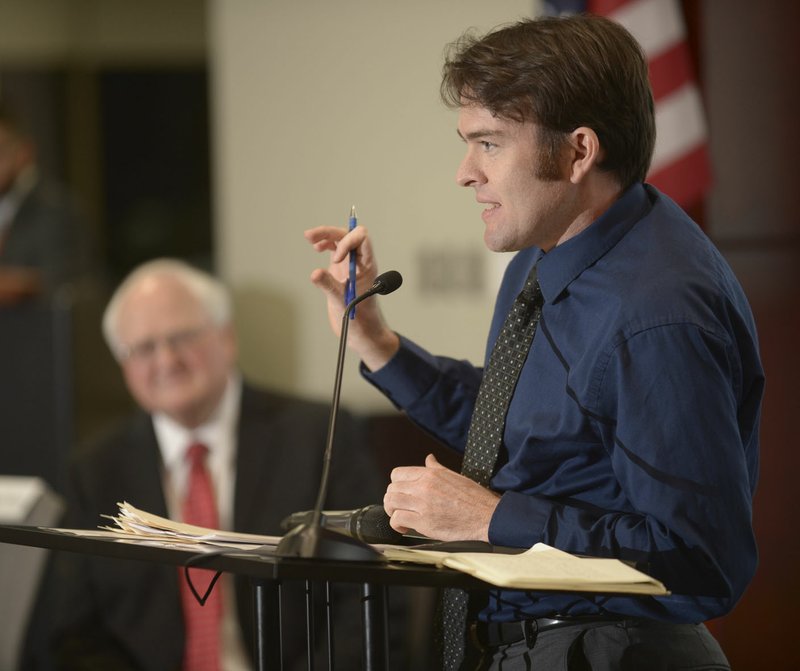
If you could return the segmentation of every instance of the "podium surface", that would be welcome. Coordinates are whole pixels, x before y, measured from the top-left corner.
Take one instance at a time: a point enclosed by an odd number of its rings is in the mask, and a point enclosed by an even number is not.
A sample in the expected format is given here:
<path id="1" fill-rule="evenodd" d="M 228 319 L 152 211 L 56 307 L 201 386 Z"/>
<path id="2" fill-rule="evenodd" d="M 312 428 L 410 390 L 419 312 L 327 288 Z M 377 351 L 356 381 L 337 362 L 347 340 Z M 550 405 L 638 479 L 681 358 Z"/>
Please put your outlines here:
<path id="1" fill-rule="evenodd" d="M 488 589 L 492 585 L 452 569 L 425 564 L 362 562 L 307 559 L 275 556 L 269 546 L 260 553 L 232 548 L 189 549 L 185 546 L 175 547 L 124 538 L 88 537 L 45 527 L 0 524 L 0 542 L 115 558 L 144 560 L 182 566 L 189 560 L 205 554 L 210 555 L 202 562 L 202 567 L 250 577 L 274 580 L 287 579 L 303 579 L 339 582 L 441 587 L 459 587 L 465 589 Z M 224 550 L 226 554 L 212 554 L 215 549 Z"/>
<path id="2" fill-rule="evenodd" d="M 378 671 L 387 668 L 385 590 L 389 586 L 453 587 L 487 590 L 491 585 L 456 570 L 424 564 L 316 560 L 274 556 L 272 547 L 266 546 L 254 552 L 231 548 L 200 546 L 196 549 L 184 546 L 173 547 L 146 540 L 87 536 L 43 527 L 15 525 L 0 525 L 0 542 L 118 559 L 137 560 L 181 566 L 202 557 L 202 567 L 248 577 L 252 584 L 255 604 L 256 640 L 255 658 L 258 671 L 281 668 L 279 635 L 280 607 L 278 587 L 283 580 L 360 584 L 362 588 L 362 611 L 364 622 L 364 658 L 366 671 Z"/>

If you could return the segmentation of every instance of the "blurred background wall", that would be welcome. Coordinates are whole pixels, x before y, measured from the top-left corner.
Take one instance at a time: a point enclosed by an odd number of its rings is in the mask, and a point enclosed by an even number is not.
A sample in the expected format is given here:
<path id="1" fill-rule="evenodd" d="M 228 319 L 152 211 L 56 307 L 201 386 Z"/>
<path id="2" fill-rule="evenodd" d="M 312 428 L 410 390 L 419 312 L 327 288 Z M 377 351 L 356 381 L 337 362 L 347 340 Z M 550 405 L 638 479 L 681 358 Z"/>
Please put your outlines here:
<path id="1" fill-rule="evenodd" d="M 455 115 L 437 100 L 443 46 L 471 26 L 482 31 L 540 10 L 537 0 L 407 0 L 271 1 L 249 0 L 0 0 L 0 93 L 27 115 L 39 142 L 43 168 L 65 182 L 83 202 L 103 269 L 94 302 L 74 319 L 74 415 L 67 442 L 83 439 L 131 406 L 96 329 L 105 295 L 132 266 L 152 256 L 175 255 L 220 273 L 235 289 L 244 371 L 256 381 L 325 400 L 329 397 L 337 343 L 328 329 L 322 298 L 307 280 L 312 269 L 324 263 L 304 242 L 302 230 L 320 224 L 344 225 L 352 204 L 372 233 L 383 269 L 396 268 L 405 276 L 404 288 L 381 303 L 393 326 L 435 350 L 480 360 L 494 293 L 506 258 L 485 252 L 474 196 L 453 182 L 463 148 L 455 133 Z M 731 262 L 750 296 L 758 322 L 768 381 L 763 423 L 762 474 L 755 513 L 762 565 L 750 591 L 732 615 L 712 625 L 737 669 L 789 668 L 800 664 L 792 639 L 790 608 L 800 595 L 800 548 L 792 516 L 792 477 L 799 465 L 791 421 L 800 409 L 796 382 L 800 369 L 794 338 L 800 323 L 800 192 L 793 183 L 799 141 L 793 123 L 800 110 L 797 76 L 800 56 L 792 30 L 800 18 L 799 5 L 778 0 L 685 0 L 685 10 L 708 117 L 714 183 L 709 195 L 691 211 Z M 393 418 L 390 407 L 357 377 L 355 360 L 349 361 L 342 401 L 366 416 Z M 429 447 L 421 435 L 404 426 L 394 438 L 423 453 Z M 8 362 L 0 357 L 0 379 L 8 376 Z"/>
<path id="2" fill-rule="evenodd" d="M 336 343 L 330 335 L 322 298 L 307 279 L 312 269 L 327 260 L 312 253 L 301 232 L 316 224 L 345 225 L 351 205 L 356 204 L 360 222 L 371 230 L 383 270 L 397 268 L 406 278 L 402 290 L 381 302 L 387 316 L 402 332 L 462 357 L 481 358 L 495 284 L 491 255 L 483 249 L 480 219 L 473 195 L 456 186 L 454 177 L 463 147 L 455 132 L 455 115 L 439 102 L 438 93 L 443 47 L 471 25 L 481 30 L 531 14 L 531 3 L 526 0 L 435 2 L 346 1 L 333 3 L 316 0 L 300 3 L 212 2 L 209 17 L 217 207 L 217 248 L 221 271 L 242 290 L 249 337 L 244 356 L 276 350 L 284 354 L 281 362 L 262 360 L 251 369 L 267 381 L 280 381 L 312 395 L 328 398 Z M 362 409 L 389 407 L 358 378 L 354 363 L 348 369 L 342 398 Z M 441 286 L 433 275 L 452 266 L 453 284 Z M 260 295 L 266 285 L 276 296 Z"/>

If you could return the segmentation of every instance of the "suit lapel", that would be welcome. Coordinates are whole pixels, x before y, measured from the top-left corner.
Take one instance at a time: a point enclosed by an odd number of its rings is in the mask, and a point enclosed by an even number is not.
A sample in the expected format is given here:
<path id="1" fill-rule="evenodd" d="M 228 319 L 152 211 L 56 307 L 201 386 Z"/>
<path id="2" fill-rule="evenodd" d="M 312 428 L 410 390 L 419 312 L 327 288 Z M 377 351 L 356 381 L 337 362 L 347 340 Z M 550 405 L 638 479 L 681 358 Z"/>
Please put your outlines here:
<path id="1" fill-rule="evenodd" d="M 270 428 L 269 406 L 261 394 L 244 383 L 242 393 L 237 433 L 236 477 L 234 509 L 234 526 L 236 530 L 263 533 L 263 510 L 267 497 L 265 490 L 272 486 L 272 478 L 277 475 L 274 468 L 270 468 L 268 451 L 271 447 L 272 438 Z"/>
<path id="2" fill-rule="evenodd" d="M 142 415 L 133 428 L 129 448 L 123 454 L 124 462 L 120 466 L 126 478 L 125 491 L 135 492 L 136 499 L 128 501 L 135 506 L 161 516 L 167 516 L 167 508 L 161 480 L 163 468 L 161 455 L 150 416 Z"/>

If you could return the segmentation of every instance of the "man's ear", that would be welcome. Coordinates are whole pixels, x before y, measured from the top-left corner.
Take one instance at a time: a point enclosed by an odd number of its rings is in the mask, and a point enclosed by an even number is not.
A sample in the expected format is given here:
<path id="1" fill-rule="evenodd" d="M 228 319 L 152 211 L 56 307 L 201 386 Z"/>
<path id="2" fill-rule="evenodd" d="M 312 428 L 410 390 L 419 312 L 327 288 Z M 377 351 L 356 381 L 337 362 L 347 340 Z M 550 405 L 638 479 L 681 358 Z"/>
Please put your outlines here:
<path id="1" fill-rule="evenodd" d="M 576 184 L 581 182 L 586 176 L 602 159 L 603 151 L 597 134 L 591 128 L 580 126 L 570 133 L 568 142 L 571 150 L 571 163 L 569 167 L 569 177 L 571 182 Z"/>

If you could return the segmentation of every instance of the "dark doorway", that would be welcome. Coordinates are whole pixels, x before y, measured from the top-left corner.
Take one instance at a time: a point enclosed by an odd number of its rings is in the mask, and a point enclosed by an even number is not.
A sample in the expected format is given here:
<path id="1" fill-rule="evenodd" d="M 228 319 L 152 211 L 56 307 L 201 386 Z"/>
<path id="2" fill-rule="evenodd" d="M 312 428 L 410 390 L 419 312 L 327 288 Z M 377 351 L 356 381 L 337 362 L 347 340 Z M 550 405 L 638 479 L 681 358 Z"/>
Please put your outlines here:
<path id="1" fill-rule="evenodd" d="M 205 69 L 162 70 L 105 70 L 100 74 L 99 101 L 102 124 L 102 167 L 105 201 L 103 211 L 108 266 L 114 283 L 140 262 L 159 256 L 178 257 L 210 269 L 212 252 L 211 197 L 209 158 L 208 84 Z"/>

